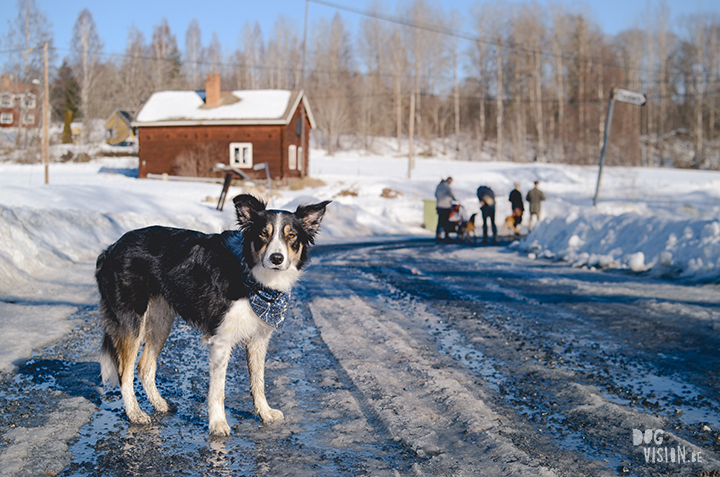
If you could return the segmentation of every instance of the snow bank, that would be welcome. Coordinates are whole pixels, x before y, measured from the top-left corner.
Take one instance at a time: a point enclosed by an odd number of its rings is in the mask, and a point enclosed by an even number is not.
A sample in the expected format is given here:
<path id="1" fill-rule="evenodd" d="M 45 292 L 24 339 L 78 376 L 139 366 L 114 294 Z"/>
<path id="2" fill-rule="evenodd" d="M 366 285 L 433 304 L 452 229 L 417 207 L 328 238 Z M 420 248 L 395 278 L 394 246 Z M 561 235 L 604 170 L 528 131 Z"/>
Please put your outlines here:
<path id="1" fill-rule="evenodd" d="M 691 278 L 700 281 L 720 281 L 720 219 L 703 220 L 670 218 L 656 215 L 644 215 L 632 212 L 616 216 L 599 213 L 589 209 L 574 209 L 568 215 L 549 218 L 539 224 L 517 248 L 535 256 L 569 262 L 572 266 L 605 269 L 628 269 L 634 272 L 650 271 L 659 276 Z"/>

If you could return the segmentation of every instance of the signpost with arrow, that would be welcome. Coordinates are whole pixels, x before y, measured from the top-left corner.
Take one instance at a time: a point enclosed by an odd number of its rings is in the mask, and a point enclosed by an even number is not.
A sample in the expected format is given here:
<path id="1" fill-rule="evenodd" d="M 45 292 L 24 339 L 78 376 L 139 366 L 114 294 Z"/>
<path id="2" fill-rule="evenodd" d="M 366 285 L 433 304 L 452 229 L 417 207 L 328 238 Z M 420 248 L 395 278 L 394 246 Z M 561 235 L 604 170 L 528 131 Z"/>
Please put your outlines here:
<path id="1" fill-rule="evenodd" d="M 610 93 L 609 103 L 604 132 L 603 145 L 600 158 L 599 169 L 596 190 L 593 202 L 594 207 L 597 205 L 602 176 L 602 172 L 607 148 L 615 101 L 633 104 L 637 106 L 641 106 L 645 104 L 647 99 L 645 94 L 631 91 L 619 88 L 613 88 Z"/>

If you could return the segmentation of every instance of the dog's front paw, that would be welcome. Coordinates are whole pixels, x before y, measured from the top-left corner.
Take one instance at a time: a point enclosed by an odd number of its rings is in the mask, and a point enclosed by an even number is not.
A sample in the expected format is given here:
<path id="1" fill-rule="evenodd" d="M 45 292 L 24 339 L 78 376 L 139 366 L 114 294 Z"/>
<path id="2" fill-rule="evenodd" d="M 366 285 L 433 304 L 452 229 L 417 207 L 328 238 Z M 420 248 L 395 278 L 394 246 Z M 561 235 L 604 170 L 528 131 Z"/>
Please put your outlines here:
<path id="1" fill-rule="evenodd" d="M 162 398 L 160 400 L 153 403 L 153 405 L 156 411 L 165 413 L 172 412 L 176 412 L 176 406 Z"/>
<path id="2" fill-rule="evenodd" d="M 284 415 L 280 410 L 274 409 L 269 408 L 267 411 L 260 413 L 261 420 L 266 424 L 268 424 L 280 420 L 284 419 Z"/>
<path id="3" fill-rule="evenodd" d="M 218 421 L 210 422 L 209 427 L 210 435 L 218 437 L 225 437 L 230 435 L 230 428 L 226 421 L 222 420 L 223 421 Z"/>
<path id="4" fill-rule="evenodd" d="M 149 415 L 148 415 L 143 411 L 139 409 L 135 411 L 127 411 L 127 415 L 129 419 L 132 423 L 137 424 L 145 425 L 151 423 L 151 419 Z"/>

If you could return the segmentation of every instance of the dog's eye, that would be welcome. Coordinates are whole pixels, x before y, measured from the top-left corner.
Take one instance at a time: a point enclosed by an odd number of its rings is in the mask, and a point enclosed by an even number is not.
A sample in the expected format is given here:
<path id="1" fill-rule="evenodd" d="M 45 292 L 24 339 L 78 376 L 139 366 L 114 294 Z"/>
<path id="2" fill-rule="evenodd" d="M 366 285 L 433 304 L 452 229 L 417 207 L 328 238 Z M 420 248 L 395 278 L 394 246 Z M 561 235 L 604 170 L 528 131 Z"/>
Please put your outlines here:
<path id="1" fill-rule="evenodd" d="M 269 236 L 269 232 L 267 230 L 263 230 L 260 235 L 263 238 L 268 238 Z"/>
<path id="2" fill-rule="evenodd" d="M 289 232 L 287 235 L 287 238 L 290 239 L 294 239 L 298 236 L 293 232 Z"/>

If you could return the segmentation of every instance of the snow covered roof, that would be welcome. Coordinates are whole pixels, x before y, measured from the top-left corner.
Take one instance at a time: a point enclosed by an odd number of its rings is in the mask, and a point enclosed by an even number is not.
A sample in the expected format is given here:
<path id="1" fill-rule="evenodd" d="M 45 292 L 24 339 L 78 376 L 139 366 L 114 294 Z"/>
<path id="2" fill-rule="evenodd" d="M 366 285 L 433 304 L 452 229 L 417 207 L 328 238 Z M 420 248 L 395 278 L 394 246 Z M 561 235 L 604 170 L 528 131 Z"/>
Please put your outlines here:
<path id="1" fill-rule="evenodd" d="M 306 110 L 311 126 L 315 128 L 315 122 L 308 102 L 302 91 L 280 90 L 236 90 L 222 95 L 231 95 L 236 101 L 225 101 L 219 106 L 211 108 L 206 106 L 200 91 L 165 91 L 153 93 L 140 111 L 132 125 L 141 127 L 150 126 L 225 125 L 288 125 L 301 100 Z"/>

